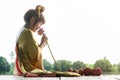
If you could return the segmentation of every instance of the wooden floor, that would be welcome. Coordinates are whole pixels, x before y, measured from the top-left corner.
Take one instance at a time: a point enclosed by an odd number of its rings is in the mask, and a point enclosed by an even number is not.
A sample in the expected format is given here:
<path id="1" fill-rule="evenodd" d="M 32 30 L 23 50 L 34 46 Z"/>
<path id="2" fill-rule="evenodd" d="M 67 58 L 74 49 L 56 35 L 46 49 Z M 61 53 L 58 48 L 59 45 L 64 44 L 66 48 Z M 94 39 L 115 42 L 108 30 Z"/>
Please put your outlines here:
<path id="1" fill-rule="evenodd" d="M 88 76 L 74 77 L 33 77 L 35 78 L 31 77 L 26 77 L 28 78 L 20 76 L 4 75 L 0 75 L 0 80 L 120 80 L 120 75 L 108 75 L 94 76 Z"/>

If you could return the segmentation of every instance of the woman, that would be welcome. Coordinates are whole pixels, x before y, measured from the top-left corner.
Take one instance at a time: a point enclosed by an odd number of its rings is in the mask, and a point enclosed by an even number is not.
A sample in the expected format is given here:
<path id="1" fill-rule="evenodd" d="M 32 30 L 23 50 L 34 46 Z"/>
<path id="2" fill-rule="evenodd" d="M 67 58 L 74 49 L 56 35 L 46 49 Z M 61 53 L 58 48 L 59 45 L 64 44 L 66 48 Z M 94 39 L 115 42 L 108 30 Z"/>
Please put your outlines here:
<path id="1" fill-rule="evenodd" d="M 24 26 L 18 35 L 16 43 L 16 56 L 15 67 L 14 74 L 19 75 L 23 75 L 30 72 L 31 71 L 35 69 L 45 70 L 44 69 L 42 60 L 42 56 L 41 52 L 44 47 L 46 44 L 48 39 L 44 33 L 43 35 L 44 30 L 40 27 L 45 23 L 45 21 L 44 17 L 42 13 L 44 11 L 44 7 L 40 5 L 39 5 L 35 8 L 37 9 L 31 9 L 26 12 L 24 16 L 25 25 Z M 37 30 L 38 32 L 39 33 L 37 34 L 42 35 L 41 41 L 40 44 L 37 43 L 34 37 L 34 34 Z"/>

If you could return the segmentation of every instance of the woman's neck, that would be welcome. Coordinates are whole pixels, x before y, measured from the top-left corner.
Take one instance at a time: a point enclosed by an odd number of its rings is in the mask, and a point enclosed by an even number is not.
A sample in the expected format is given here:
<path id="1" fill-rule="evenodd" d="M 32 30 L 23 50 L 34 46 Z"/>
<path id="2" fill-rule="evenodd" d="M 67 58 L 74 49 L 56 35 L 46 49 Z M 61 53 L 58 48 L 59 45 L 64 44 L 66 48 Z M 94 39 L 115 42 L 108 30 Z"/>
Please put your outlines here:
<path id="1" fill-rule="evenodd" d="M 29 24 L 25 24 L 24 26 L 25 28 L 30 29 L 30 25 Z"/>
<path id="2" fill-rule="evenodd" d="M 31 31 L 35 32 L 33 27 L 28 24 L 25 24 L 25 28 L 28 29 L 33 30 Z"/>

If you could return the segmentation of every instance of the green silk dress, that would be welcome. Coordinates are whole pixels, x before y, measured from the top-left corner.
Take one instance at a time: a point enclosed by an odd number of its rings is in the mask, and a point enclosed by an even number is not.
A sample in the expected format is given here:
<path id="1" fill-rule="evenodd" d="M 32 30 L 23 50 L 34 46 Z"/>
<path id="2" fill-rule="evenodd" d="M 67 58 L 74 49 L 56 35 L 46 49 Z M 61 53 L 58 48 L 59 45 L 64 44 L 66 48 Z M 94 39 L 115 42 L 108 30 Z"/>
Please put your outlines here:
<path id="1" fill-rule="evenodd" d="M 34 36 L 34 32 L 32 30 L 28 29 L 24 29 L 21 33 L 17 41 L 18 53 L 17 57 L 18 56 L 19 65 L 22 71 L 22 72 L 26 73 L 24 72 L 29 72 L 37 68 L 38 69 L 39 69 L 43 70 L 43 66 L 42 57 L 41 50 L 38 46 L 38 44 L 35 39 Z"/>

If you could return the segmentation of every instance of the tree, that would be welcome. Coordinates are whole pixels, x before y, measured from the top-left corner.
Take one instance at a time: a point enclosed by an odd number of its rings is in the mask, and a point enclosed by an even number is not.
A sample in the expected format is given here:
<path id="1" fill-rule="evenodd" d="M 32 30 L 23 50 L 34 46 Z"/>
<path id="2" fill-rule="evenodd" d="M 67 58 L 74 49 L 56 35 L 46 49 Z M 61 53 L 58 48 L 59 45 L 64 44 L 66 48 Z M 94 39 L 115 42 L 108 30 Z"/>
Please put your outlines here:
<path id="1" fill-rule="evenodd" d="M 52 64 L 45 59 L 43 59 L 43 62 L 45 70 L 52 70 Z"/>
<path id="2" fill-rule="evenodd" d="M 117 64 L 118 70 L 119 73 L 120 71 L 120 63 Z"/>
<path id="3" fill-rule="evenodd" d="M 72 66 L 74 69 L 85 68 L 85 64 L 84 63 L 80 61 L 75 61 L 77 62 L 74 62 Z"/>
<path id="4" fill-rule="evenodd" d="M 71 61 L 65 60 L 57 60 L 59 61 L 55 61 L 57 62 L 53 64 L 53 70 L 65 71 L 69 68 L 71 67 Z"/>
<path id="5" fill-rule="evenodd" d="M 94 65 L 94 68 L 100 67 L 101 68 L 103 72 L 110 72 L 112 70 L 112 66 L 108 59 L 104 58 L 104 59 L 97 60 Z"/>
<path id="6" fill-rule="evenodd" d="M 118 65 L 117 64 L 113 64 L 112 67 L 112 72 L 111 70 L 112 74 L 117 74 L 119 72 L 118 69 Z"/>
<path id="7" fill-rule="evenodd" d="M 4 73 L 9 72 L 10 68 L 10 66 L 6 59 L 4 57 L 0 57 L 0 74 L 6 74 Z"/>
<path id="8" fill-rule="evenodd" d="M 10 69 L 8 73 L 10 75 L 14 74 L 13 73 L 13 71 L 15 63 L 13 62 L 11 63 L 10 64 Z"/>

